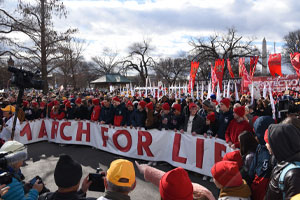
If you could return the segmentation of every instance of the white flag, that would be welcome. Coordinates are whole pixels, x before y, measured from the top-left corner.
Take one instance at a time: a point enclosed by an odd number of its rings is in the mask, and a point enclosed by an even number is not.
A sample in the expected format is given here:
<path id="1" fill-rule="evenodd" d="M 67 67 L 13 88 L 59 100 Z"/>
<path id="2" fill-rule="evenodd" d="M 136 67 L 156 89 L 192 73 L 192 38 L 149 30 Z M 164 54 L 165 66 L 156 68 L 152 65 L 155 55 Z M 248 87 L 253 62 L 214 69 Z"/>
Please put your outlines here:
<path id="1" fill-rule="evenodd" d="M 211 90 L 212 90 L 211 86 L 212 88 L 211 83 L 210 81 L 208 87 L 208 91 L 207 98 L 205 99 L 209 99 L 211 95 Z"/>
<path id="2" fill-rule="evenodd" d="M 239 101 L 239 96 L 237 88 L 237 85 L 235 81 L 235 100 L 238 101 Z"/>
<path id="3" fill-rule="evenodd" d="M 204 85 L 202 81 L 202 85 L 201 98 L 202 102 L 204 99 Z"/>
<path id="4" fill-rule="evenodd" d="M 217 84 L 217 92 L 216 99 L 219 103 L 221 100 L 221 96 L 219 84 Z"/>
<path id="5" fill-rule="evenodd" d="M 254 82 L 252 82 L 251 89 L 251 103 L 253 106 L 254 100 Z"/>
<path id="6" fill-rule="evenodd" d="M 196 97 L 198 101 L 199 99 L 199 85 L 197 81 L 197 94 Z"/>
<path id="7" fill-rule="evenodd" d="M 230 98 L 230 80 L 228 81 L 227 90 L 227 96 L 225 97 Z"/>
<path id="8" fill-rule="evenodd" d="M 264 83 L 263 93 L 263 97 L 266 98 L 267 93 L 267 89 L 265 84 Z"/>
<path id="9" fill-rule="evenodd" d="M 269 93 L 271 104 L 271 105 L 273 116 L 274 121 L 276 118 L 275 111 L 276 113 L 274 101 L 272 94 L 271 86 L 269 83 Z"/>

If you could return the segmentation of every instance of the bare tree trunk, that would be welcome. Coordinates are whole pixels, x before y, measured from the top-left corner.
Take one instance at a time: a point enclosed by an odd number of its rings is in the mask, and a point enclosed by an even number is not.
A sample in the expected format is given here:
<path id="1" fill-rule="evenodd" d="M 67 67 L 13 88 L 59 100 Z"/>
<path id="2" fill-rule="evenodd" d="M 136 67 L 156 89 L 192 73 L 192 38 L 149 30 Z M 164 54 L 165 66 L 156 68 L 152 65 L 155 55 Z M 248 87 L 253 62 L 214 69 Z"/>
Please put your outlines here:
<path id="1" fill-rule="evenodd" d="M 44 85 L 43 92 L 46 94 L 48 91 L 48 85 L 47 74 L 48 76 L 47 69 L 46 51 L 45 30 L 45 0 L 41 0 L 41 64 L 42 78 L 44 81 Z"/>

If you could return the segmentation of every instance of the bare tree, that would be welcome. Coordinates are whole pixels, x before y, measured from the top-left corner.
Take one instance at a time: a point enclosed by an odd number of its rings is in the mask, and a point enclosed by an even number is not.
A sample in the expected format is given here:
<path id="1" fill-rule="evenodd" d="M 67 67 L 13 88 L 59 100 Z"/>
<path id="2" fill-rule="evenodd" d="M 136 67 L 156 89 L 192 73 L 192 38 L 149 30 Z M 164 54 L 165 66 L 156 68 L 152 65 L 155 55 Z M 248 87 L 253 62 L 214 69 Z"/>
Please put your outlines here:
<path id="1" fill-rule="evenodd" d="M 153 59 L 150 55 L 150 53 L 153 49 L 150 44 L 150 41 L 143 40 L 143 42 L 133 43 L 129 48 L 129 55 L 125 61 L 123 62 L 123 66 L 126 71 L 131 70 L 137 71 L 138 72 L 141 79 L 142 85 L 145 86 L 148 75 L 150 68 L 154 66 L 155 65 L 155 61 Z"/>
<path id="2" fill-rule="evenodd" d="M 192 60 L 200 62 L 199 70 L 202 77 L 208 77 L 208 73 L 210 72 L 210 65 L 214 63 L 216 59 L 230 59 L 232 63 L 232 69 L 237 76 L 238 66 L 238 58 L 243 57 L 250 57 L 256 55 L 260 55 L 259 51 L 253 44 L 253 39 L 244 40 L 242 36 L 238 36 L 237 32 L 234 28 L 230 28 L 226 34 L 220 34 L 216 33 L 208 38 L 194 38 L 188 43 L 194 48 L 190 51 L 193 56 Z M 229 75 L 225 73 L 226 67 L 224 72 L 227 76 Z"/>
<path id="3" fill-rule="evenodd" d="M 60 43 L 59 48 L 60 51 L 62 55 L 62 60 L 61 58 L 58 62 L 59 70 L 63 73 L 64 79 L 64 87 L 66 88 L 69 82 L 73 83 L 72 84 L 74 89 L 78 89 L 77 78 L 79 72 L 80 74 L 79 67 L 80 65 L 83 60 L 83 56 L 84 46 L 83 48 L 84 41 L 79 40 L 75 38 L 70 39 Z"/>
<path id="4" fill-rule="evenodd" d="M 67 13 L 63 3 L 58 2 L 61 0 L 34 0 L 29 3 L 27 2 L 19 1 L 16 11 L 18 13 L 17 18 L 11 15 L 3 9 L 0 9 L 1 21 L 1 26 L 6 34 L 14 32 L 20 32 L 26 35 L 31 40 L 31 44 L 24 44 L 17 40 L 11 41 L 15 47 L 12 53 L 18 58 L 23 59 L 27 64 L 33 68 L 38 68 L 42 73 L 42 77 L 46 84 L 44 86 L 44 92 L 48 92 L 48 82 L 47 75 L 57 67 L 55 64 L 62 56 L 58 50 L 57 44 L 67 39 L 72 33 L 77 31 L 74 29 L 69 29 L 62 33 L 55 31 L 52 21 L 52 16 L 55 15 L 59 17 L 66 17 Z"/>
<path id="5" fill-rule="evenodd" d="M 165 79 L 168 84 L 171 85 L 175 84 L 177 80 L 185 80 L 184 76 L 187 76 L 190 68 L 190 63 L 188 59 L 186 58 L 174 58 L 176 59 L 171 58 L 167 58 L 165 59 L 160 59 L 160 60 L 153 68 L 153 69 L 158 77 L 162 77 L 160 78 Z"/>
<path id="6" fill-rule="evenodd" d="M 290 70 L 294 70 L 294 69 L 291 64 L 290 59 L 290 55 L 291 53 L 300 52 L 300 29 L 292 32 L 290 32 L 286 35 L 285 35 L 283 39 L 284 39 L 285 43 L 283 46 L 282 53 L 283 56 L 282 57 L 283 63 L 287 65 L 288 66 Z"/>
<path id="7" fill-rule="evenodd" d="M 122 63 L 120 60 L 118 52 L 106 47 L 106 48 L 103 49 L 102 54 L 103 55 L 99 56 L 92 57 L 92 60 L 95 65 L 95 71 L 100 75 L 114 73 L 118 73 L 120 72 L 122 67 L 121 64 Z"/>

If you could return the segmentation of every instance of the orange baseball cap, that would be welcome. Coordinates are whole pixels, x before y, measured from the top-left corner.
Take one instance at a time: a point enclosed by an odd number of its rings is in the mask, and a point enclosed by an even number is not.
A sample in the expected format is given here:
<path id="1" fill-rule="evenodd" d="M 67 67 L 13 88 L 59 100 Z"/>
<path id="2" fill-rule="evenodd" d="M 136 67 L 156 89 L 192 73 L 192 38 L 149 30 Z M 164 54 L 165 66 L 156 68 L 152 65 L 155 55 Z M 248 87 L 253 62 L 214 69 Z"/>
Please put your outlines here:
<path id="1" fill-rule="evenodd" d="M 115 185 L 125 187 L 132 187 L 132 186 L 135 182 L 135 172 L 134 168 L 133 163 L 127 160 L 123 159 L 120 159 L 116 160 L 111 163 L 109 168 L 107 172 L 107 177 L 106 175 L 107 180 Z"/>

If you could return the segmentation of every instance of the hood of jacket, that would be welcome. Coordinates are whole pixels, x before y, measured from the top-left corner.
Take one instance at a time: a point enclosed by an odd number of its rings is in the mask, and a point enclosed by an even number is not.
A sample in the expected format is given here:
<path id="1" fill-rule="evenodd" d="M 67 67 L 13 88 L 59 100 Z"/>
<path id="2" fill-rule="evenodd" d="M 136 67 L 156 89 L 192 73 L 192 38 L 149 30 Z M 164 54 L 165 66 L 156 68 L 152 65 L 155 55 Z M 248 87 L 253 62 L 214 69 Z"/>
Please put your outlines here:
<path id="1" fill-rule="evenodd" d="M 261 145 L 265 145 L 264 136 L 265 132 L 271 124 L 274 124 L 275 122 L 273 118 L 269 116 L 262 116 L 258 118 L 257 119 L 253 125 L 254 130 L 255 134 L 257 137 Z"/>
<path id="2" fill-rule="evenodd" d="M 271 147 L 273 153 L 275 157 L 279 162 L 284 161 L 289 161 L 287 162 L 296 161 L 300 161 L 300 147 L 299 143 L 300 139 L 300 129 L 292 125 L 288 124 L 274 124 L 269 127 L 268 132 L 268 140 Z"/>

